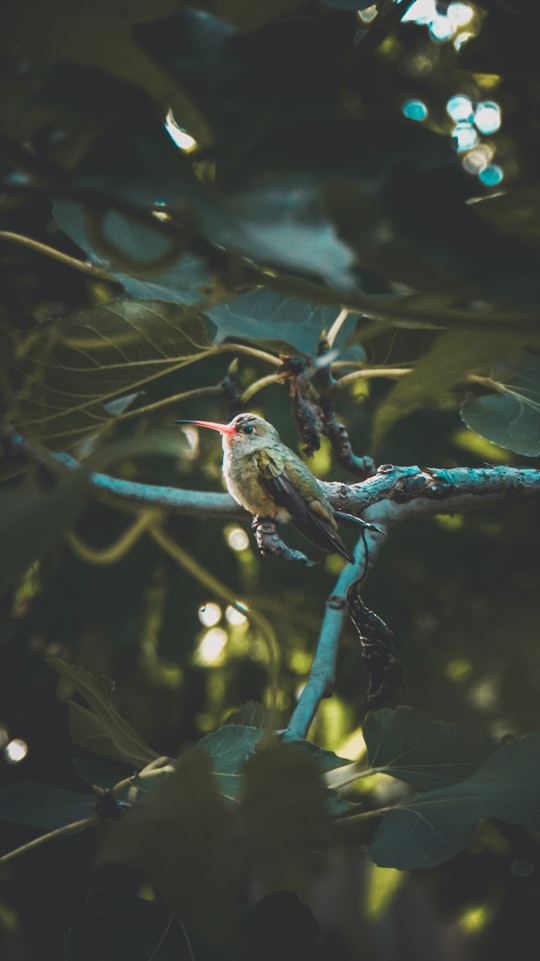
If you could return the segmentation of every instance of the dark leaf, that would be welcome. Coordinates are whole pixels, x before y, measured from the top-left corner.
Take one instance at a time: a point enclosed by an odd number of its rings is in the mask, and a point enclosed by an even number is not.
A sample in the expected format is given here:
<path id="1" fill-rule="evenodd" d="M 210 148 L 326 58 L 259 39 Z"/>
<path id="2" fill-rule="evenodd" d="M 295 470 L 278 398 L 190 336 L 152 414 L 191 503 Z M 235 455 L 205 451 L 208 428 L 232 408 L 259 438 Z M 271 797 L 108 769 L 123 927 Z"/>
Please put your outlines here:
<path id="1" fill-rule="evenodd" d="M 11 821 L 31 827 L 44 829 L 51 831 L 86 818 L 92 818 L 96 813 L 94 795 L 76 793 L 70 790 L 49 785 L 31 782 L 21 782 L 3 787 L 0 791 L 0 819 Z"/>
<path id="2" fill-rule="evenodd" d="M 90 707 L 85 707 L 75 702 L 70 702 L 70 728 L 73 741 L 81 747 L 107 758 L 128 762 L 138 769 L 159 757 L 120 715 L 114 703 L 114 682 L 105 676 L 97 677 L 79 666 L 67 663 L 51 657 L 48 662 L 61 676 L 71 682 L 75 689 L 85 700 Z"/>
<path id="3" fill-rule="evenodd" d="M 461 407 L 461 416 L 467 426 L 482 436 L 504 448 L 509 449 L 524 456 L 534 457 L 540 455 L 540 360 L 535 356 L 522 353 L 518 367 L 508 368 L 498 366 L 492 374 L 501 384 L 502 392 L 482 397 L 469 397 Z"/>
<path id="4" fill-rule="evenodd" d="M 373 860 L 381 866 L 408 869 L 427 867 L 446 861 L 461 852 L 470 841 L 480 819 L 491 817 L 537 831 L 540 830 L 540 732 L 533 732 L 504 743 L 467 779 L 441 789 L 421 794 L 385 813 L 375 832 L 369 851 Z"/>
<path id="5" fill-rule="evenodd" d="M 520 339 L 526 339 L 526 333 L 516 334 L 506 331 L 491 331 L 489 337 L 482 329 L 449 331 L 438 336 L 431 348 L 416 364 L 412 372 L 399 379 L 377 412 L 374 427 L 374 442 L 379 444 L 385 434 L 398 420 L 422 407 L 435 407 L 447 401 L 449 390 L 457 384 L 462 384 L 470 373 L 487 372 L 494 361 L 502 355 L 516 350 L 520 344 Z"/>
<path id="6" fill-rule="evenodd" d="M 400 779 L 418 788 L 431 789 L 453 783 L 469 776 L 493 751 L 493 745 L 476 730 L 456 723 L 435 721 L 408 706 L 400 706 L 396 710 L 384 709 L 367 715 L 363 730 L 371 768 Z"/>
<path id="7" fill-rule="evenodd" d="M 118 300 L 93 309 L 82 311 L 54 328 L 45 330 L 32 343 L 21 366 L 26 385 L 25 392 L 18 405 L 17 419 L 23 428 L 30 423 L 33 435 L 47 439 L 54 446 L 62 448 L 89 434 L 96 434 L 115 419 L 103 406 L 119 394 L 123 395 L 163 374 L 179 370 L 203 355 L 208 345 L 206 323 L 189 310 L 163 303 Z"/>
<path id="8" fill-rule="evenodd" d="M 96 786 L 105 790 L 111 790 L 122 780 L 129 777 L 133 774 L 133 769 L 127 765 L 88 758 L 75 758 L 73 761 L 73 766 L 79 778 L 92 786 Z"/>

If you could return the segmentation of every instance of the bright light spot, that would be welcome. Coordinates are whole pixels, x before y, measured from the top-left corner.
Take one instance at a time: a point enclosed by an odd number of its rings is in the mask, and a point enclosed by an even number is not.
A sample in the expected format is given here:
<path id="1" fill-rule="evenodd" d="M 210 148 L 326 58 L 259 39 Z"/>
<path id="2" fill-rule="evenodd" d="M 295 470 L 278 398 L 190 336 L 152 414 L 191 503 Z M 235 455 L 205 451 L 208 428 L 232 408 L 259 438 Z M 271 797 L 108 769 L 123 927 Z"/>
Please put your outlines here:
<path id="1" fill-rule="evenodd" d="M 479 174 L 479 178 L 482 183 L 487 186 L 496 186 L 502 181 L 504 174 L 502 169 L 499 165 L 493 164 L 488 166 Z"/>
<path id="2" fill-rule="evenodd" d="M 458 123 L 454 128 L 452 135 L 457 151 L 462 152 L 467 151 L 476 146 L 478 142 L 478 134 L 474 127 L 468 123 Z"/>
<path id="3" fill-rule="evenodd" d="M 222 614 L 221 608 L 217 603 L 210 602 L 201 606 L 198 611 L 198 616 L 201 623 L 206 627 L 212 627 L 220 621 Z"/>
<path id="4" fill-rule="evenodd" d="M 472 691 L 471 689 L 469 696 L 472 703 L 481 710 L 488 710 L 494 707 L 497 701 L 497 693 L 495 685 L 491 679 L 485 679 L 477 683 Z"/>
<path id="5" fill-rule="evenodd" d="M 448 114 L 456 123 L 463 122 L 472 122 L 474 115 L 474 111 L 472 102 L 468 96 L 459 94 L 450 98 L 446 105 L 446 110 Z"/>
<path id="6" fill-rule="evenodd" d="M 486 906 L 478 906 L 467 910 L 463 913 L 459 921 L 460 927 L 469 932 L 476 932 L 482 929 L 487 924 L 490 919 L 490 913 Z"/>
<path id="7" fill-rule="evenodd" d="M 175 121 L 172 111 L 169 109 L 165 121 L 165 127 L 171 138 L 176 145 L 186 153 L 193 151 L 198 145 L 194 138 L 190 135 L 180 126 Z"/>
<path id="8" fill-rule="evenodd" d="M 249 538 L 245 531 L 241 528 L 232 528 L 227 534 L 227 542 L 230 548 L 235 551 L 244 551 L 249 545 Z"/>
<path id="9" fill-rule="evenodd" d="M 436 42 L 442 43 L 452 38 L 456 29 L 450 18 L 445 15 L 438 15 L 432 22 L 429 27 L 430 37 Z"/>
<path id="10" fill-rule="evenodd" d="M 408 9 L 402 18 L 402 22 L 414 22 L 418 24 L 429 24 L 437 17 L 436 0 L 416 0 Z"/>
<path id="11" fill-rule="evenodd" d="M 470 31 L 462 31 L 454 38 L 453 43 L 454 49 L 458 52 L 465 43 L 474 38 L 476 34 Z"/>
<path id="12" fill-rule="evenodd" d="M 449 662 L 446 666 L 446 674 L 449 679 L 455 682 L 463 681 L 469 676 L 472 670 L 472 666 L 470 662 L 461 659 L 457 659 Z"/>
<path id="13" fill-rule="evenodd" d="M 457 27 L 463 26 L 470 23 L 474 15 L 474 10 L 467 4 L 460 2 L 451 2 L 447 9 L 447 16 L 454 24 Z"/>
<path id="14" fill-rule="evenodd" d="M 219 659 L 228 640 L 227 632 L 221 628 L 214 627 L 205 634 L 200 643 L 195 654 L 195 659 L 198 664 L 205 666 L 215 664 Z"/>
<path id="15" fill-rule="evenodd" d="M 426 119 L 428 115 L 428 109 L 422 101 L 416 99 L 406 100 L 402 106 L 402 111 L 405 117 L 412 120 L 420 122 Z"/>
<path id="16" fill-rule="evenodd" d="M 182 425 L 181 429 L 187 443 L 187 448 L 183 446 L 181 454 L 183 458 L 190 461 L 196 458 L 199 447 L 199 431 L 195 428 L 188 425 Z"/>
<path id="17" fill-rule="evenodd" d="M 378 14 L 378 9 L 376 4 L 357 11 L 357 15 L 360 20 L 364 23 L 371 23 L 375 19 Z"/>
<path id="18" fill-rule="evenodd" d="M 462 163 L 463 167 L 468 173 L 478 175 L 486 168 L 492 159 L 494 154 L 494 149 L 491 144 L 481 143 L 474 148 L 463 158 Z"/>
<path id="19" fill-rule="evenodd" d="M 367 750 L 362 728 L 358 728 L 342 742 L 340 743 L 336 752 L 340 756 L 354 761 L 361 758 L 365 755 Z"/>
<path id="20" fill-rule="evenodd" d="M 477 104 L 474 115 L 474 123 L 480 132 L 487 135 L 495 133 L 501 127 L 501 111 L 499 106 L 496 102 L 490 101 L 487 101 Z"/>
<path id="21" fill-rule="evenodd" d="M 28 747 L 25 741 L 21 739 L 13 739 L 8 743 L 3 752 L 5 761 L 9 764 L 16 764 L 23 760 L 28 755 Z"/>
<path id="22" fill-rule="evenodd" d="M 236 626 L 241 624 L 245 622 L 247 618 L 240 610 L 229 605 L 226 609 L 225 616 L 228 623 L 232 626 Z"/>
<path id="23" fill-rule="evenodd" d="M 392 898 L 405 878 L 404 872 L 394 868 L 383 868 L 369 861 L 369 880 L 366 886 L 366 914 L 369 919 L 376 920 L 380 918 L 387 908 Z"/>

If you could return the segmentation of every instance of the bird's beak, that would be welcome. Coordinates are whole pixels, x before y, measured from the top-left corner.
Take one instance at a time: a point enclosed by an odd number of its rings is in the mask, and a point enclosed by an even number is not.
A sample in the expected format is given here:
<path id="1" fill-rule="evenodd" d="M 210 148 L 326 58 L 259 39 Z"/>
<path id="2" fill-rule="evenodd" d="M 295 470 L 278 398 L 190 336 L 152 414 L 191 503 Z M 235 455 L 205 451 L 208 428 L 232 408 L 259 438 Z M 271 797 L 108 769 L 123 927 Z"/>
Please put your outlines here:
<path id="1" fill-rule="evenodd" d="M 204 427 L 215 430 L 225 435 L 231 435 L 235 433 L 235 429 L 231 425 L 214 422 L 195 420 L 176 420 L 175 424 L 191 424 L 189 425 Z"/>

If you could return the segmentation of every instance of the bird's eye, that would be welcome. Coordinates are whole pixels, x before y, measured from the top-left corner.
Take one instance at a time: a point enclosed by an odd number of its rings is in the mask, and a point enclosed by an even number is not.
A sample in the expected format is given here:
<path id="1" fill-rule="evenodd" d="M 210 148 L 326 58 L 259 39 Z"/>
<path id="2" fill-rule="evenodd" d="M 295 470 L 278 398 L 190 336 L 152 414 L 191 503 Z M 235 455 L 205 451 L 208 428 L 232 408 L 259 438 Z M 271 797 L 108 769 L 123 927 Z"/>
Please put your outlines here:
<path id="1" fill-rule="evenodd" d="M 253 425 L 249 424 L 245 424 L 242 429 L 245 434 L 252 434 L 254 430 L 254 429 Z"/>

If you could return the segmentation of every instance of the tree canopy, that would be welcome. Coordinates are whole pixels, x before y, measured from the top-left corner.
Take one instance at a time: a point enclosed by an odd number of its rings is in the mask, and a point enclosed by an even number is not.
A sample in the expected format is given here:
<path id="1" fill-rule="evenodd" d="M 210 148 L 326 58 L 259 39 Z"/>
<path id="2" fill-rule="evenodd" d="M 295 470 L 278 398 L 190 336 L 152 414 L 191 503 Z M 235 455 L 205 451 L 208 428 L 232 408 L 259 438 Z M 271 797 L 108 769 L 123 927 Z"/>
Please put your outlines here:
<path id="1" fill-rule="evenodd" d="M 527 0 L 256 1 L 98 0 L 91 5 L 20 0 L 0 13 L 1 338 L 0 633 L 0 943 L 8 959 L 64 955 L 67 961 L 131 958 L 135 961 L 394 958 L 444 955 L 450 937 L 458 957 L 501 959 L 511 950 L 526 954 L 536 922 L 540 787 L 537 530 L 540 484 L 539 233 L 540 90 L 533 4 Z M 175 420 L 228 421 L 243 410 L 264 416 L 319 479 L 355 561 L 318 551 L 291 527 L 248 516 L 224 490 L 218 437 Z"/>

